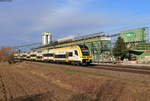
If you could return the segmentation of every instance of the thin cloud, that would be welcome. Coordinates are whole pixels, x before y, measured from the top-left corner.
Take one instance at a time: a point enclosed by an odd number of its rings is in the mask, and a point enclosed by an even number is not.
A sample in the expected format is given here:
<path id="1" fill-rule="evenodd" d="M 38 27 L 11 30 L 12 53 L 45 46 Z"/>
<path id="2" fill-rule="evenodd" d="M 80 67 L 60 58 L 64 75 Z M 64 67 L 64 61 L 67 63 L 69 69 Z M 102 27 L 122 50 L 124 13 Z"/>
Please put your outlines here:
<path id="1" fill-rule="evenodd" d="M 12 44 L 12 42 L 17 43 L 19 43 L 17 41 L 24 43 L 26 42 L 29 43 L 33 43 L 37 41 L 41 42 L 40 41 L 40 33 L 44 31 L 48 31 L 54 33 L 56 38 L 67 36 L 71 34 L 72 33 L 85 33 L 99 31 L 106 31 L 112 28 L 120 28 L 120 26 L 126 26 L 131 25 L 129 26 L 134 26 L 142 24 L 147 24 L 145 23 L 150 22 L 150 17 L 149 15 L 145 16 L 136 16 L 132 17 L 122 16 L 122 12 L 88 12 L 88 11 L 84 9 L 94 1 L 95 0 L 59 0 L 62 2 L 55 2 L 53 1 L 53 2 L 48 5 L 50 6 L 46 6 L 42 5 L 36 7 L 35 5 L 34 9 L 32 9 L 33 5 L 33 3 L 29 6 L 25 5 L 24 8 L 26 8 L 25 10 L 21 9 L 17 9 L 21 7 L 21 6 L 16 5 L 14 8 L 12 7 L 6 9 L 4 8 L 0 10 L 1 14 L 0 15 L 1 19 L 0 20 L 0 25 L 1 35 L 4 36 L 10 35 L 12 39 L 9 39 L 12 41 L 8 44 Z"/>

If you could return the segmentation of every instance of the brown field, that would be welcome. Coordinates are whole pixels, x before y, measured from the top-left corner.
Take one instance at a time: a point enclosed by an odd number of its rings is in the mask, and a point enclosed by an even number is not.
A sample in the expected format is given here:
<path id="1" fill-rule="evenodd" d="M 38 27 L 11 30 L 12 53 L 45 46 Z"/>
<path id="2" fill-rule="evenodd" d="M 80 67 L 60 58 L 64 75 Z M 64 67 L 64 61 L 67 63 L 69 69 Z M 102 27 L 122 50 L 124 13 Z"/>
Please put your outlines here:
<path id="1" fill-rule="evenodd" d="M 28 62 L 24 62 L 20 63 L 12 64 L 11 65 L 7 63 L 1 63 L 0 66 L 0 101 L 150 101 L 150 75 L 134 74 L 130 73 L 118 72 L 106 70 L 97 70 L 90 68 L 79 67 L 67 65 L 53 64 L 36 63 Z"/>

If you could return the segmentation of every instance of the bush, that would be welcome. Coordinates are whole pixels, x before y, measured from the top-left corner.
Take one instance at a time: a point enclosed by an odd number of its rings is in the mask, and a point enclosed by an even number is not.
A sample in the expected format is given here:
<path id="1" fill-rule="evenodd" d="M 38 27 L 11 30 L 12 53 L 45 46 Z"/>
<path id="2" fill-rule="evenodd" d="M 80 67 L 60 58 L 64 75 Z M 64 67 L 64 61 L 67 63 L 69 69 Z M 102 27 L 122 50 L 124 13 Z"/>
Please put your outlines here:
<path id="1" fill-rule="evenodd" d="M 13 48 L 9 47 L 1 47 L 0 50 L 0 62 L 7 62 L 11 63 L 15 61 L 14 60 L 13 51 L 12 52 Z"/>

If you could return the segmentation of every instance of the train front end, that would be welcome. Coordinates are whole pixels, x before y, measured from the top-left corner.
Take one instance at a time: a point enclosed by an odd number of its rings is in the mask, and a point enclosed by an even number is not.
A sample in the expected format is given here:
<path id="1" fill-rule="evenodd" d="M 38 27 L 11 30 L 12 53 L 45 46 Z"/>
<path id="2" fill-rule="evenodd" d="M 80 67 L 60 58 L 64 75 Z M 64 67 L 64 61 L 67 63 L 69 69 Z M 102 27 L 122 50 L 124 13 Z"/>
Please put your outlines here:
<path id="1" fill-rule="evenodd" d="M 81 53 L 81 63 L 84 64 L 88 64 L 92 63 L 92 56 L 87 46 L 85 45 L 79 45 Z"/>

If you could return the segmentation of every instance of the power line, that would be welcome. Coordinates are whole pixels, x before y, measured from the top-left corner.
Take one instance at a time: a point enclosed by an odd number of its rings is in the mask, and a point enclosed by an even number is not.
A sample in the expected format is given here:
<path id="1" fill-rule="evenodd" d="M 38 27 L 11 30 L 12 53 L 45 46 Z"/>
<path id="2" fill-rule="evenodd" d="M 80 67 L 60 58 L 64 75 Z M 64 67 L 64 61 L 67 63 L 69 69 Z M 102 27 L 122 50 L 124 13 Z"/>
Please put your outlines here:
<path id="1" fill-rule="evenodd" d="M 16 48 L 14 49 L 21 48 L 28 47 L 36 45 L 41 45 L 41 43 L 31 43 L 33 44 L 28 44 L 20 46 L 13 47 Z"/>

